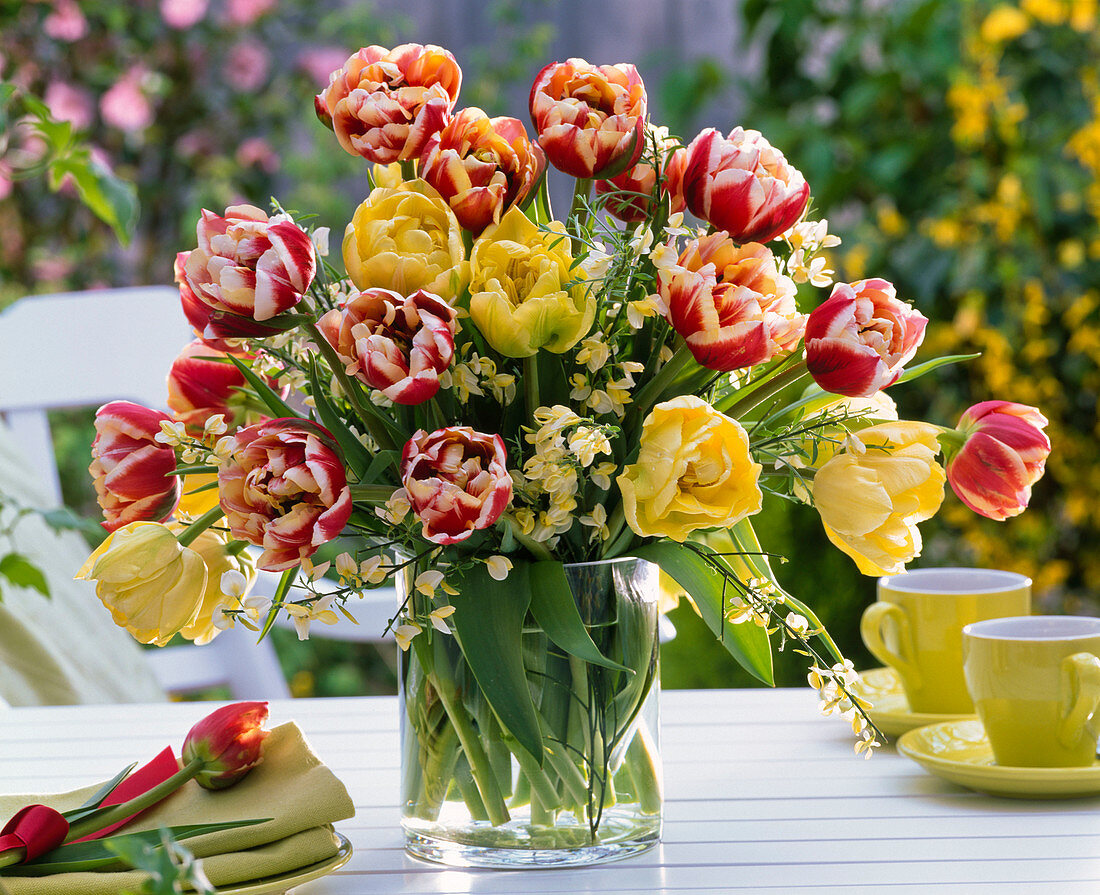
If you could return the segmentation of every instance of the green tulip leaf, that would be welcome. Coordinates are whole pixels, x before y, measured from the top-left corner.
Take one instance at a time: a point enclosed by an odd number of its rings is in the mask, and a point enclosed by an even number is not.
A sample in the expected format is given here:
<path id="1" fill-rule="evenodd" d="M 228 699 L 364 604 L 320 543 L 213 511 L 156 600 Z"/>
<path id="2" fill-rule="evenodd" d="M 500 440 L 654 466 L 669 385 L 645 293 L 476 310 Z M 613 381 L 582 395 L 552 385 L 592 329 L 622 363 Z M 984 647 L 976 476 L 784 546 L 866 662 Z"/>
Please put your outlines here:
<path id="1" fill-rule="evenodd" d="M 691 547 L 671 541 L 663 541 L 648 544 L 632 552 L 637 558 L 654 562 L 690 595 L 704 621 L 735 660 L 752 675 L 769 686 L 774 686 L 772 654 L 767 632 L 755 624 L 732 625 L 725 619 L 726 599 L 732 593 L 732 586 L 727 584 L 725 577 Z"/>
<path id="2" fill-rule="evenodd" d="M 269 408 L 275 417 L 286 418 L 303 418 L 293 409 L 260 377 L 255 374 L 248 365 L 232 355 L 228 355 L 229 359 L 240 372 L 255 391 L 260 400 Z"/>
<path id="3" fill-rule="evenodd" d="M 941 367 L 978 358 L 981 353 L 971 353 L 973 354 L 952 355 L 935 358 L 907 369 L 904 372 L 894 384 L 894 386 L 914 380 Z"/>
<path id="4" fill-rule="evenodd" d="M 541 764 L 543 752 L 542 735 L 523 664 L 522 632 L 531 598 L 530 564 L 517 562 L 505 581 L 497 581 L 489 575 L 485 564 L 479 563 L 463 572 L 463 580 L 458 586 L 459 593 L 449 598 L 456 611 L 450 617 L 463 653 L 480 687 L 504 728 Z"/>
<path id="5" fill-rule="evenodd" d="M 17 553 L 9 553 L 0 558 L 0 577 L 4 577 L 15 586 L 30 588 L 37 591 L 45 597 L 50 597 L 50 591 L 48 583 L 42 571 L 24 555 Z"/>
<path id="6" fill-rule="evenodd" d="M 123 869 L 127 866 L 109 846 L 114 843 L 138 842 L 154 845 L 159 844 L 161 840 L 159 829 L 128 833 L 82 842 L 75 842 L 60 846 L 31 861 L 5 868 L 0 875 L 39 876 L 82 871 L 101 871 Z M 269 818 L 174 826 L 167 829 L 175 839 L 181 840 L 201 835 L 268 822 Z"/>
<path id="7" fill-rule="evenodd" d="M 330 401 L 326 390 L 321 383 L 316 362 L 311 357 L 309 370 L 310 392 L 314 399 L 316 410 L 321 422 L 332 434 L 342 448 L 348 465 L 360 481 L 374 481 L 369 478 L 364 479 L 364 471 L 372 468 L 372 456 L 370 452 L 348 428 L 341 415 Z"/>
<path id="8" fill-rule="evenodd" d="M 534 619 L 553 642 L 564 651 L 589 663 L 633 674 L 633 670 L 606 658 L 593 641 L 583 623 L 571 590 L 562 563 L 549 561 L 534 563 L 530 570 L 531 613 Z"/>

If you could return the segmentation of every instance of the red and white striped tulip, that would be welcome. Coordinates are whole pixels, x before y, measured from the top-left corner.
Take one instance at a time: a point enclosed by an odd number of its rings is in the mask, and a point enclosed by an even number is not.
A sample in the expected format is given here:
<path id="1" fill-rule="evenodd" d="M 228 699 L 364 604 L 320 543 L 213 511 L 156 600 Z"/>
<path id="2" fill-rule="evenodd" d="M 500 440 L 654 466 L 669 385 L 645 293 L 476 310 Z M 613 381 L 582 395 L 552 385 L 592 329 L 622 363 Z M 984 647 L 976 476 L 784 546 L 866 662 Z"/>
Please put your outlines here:
<path id="1" fill-rule="evenodd" d="M 455 311 L 439 296 L 420 290 L 407 297 L 386 289 L 376 288 L 353 294 L 340 308 L 329 311 L 318 322 L 319 331 L 336 350 L 349 372 L 396 403 L 410 405 L 419 404 L 434 396 L 440 387 L 439 377 L 450 365 L 454 355 Z"/>
<path id="2" fill-rule="evenodd" d="M 658 290 L 667 305 L 669 321 L 684 340 L 698 364 L 713 370 L 729 371 L 765 362 L 776 354 L 794 348 L 802 335 L 806 317 L 797 311 L 795 299 L 796 286 L 790 278 L 780 273 L 772 251 L 757 242 L 738 246 L 724 233 L 719 232 L 690 241 L 675 266 L 659 272 Z"/>
<path id="3" fill-rule="evenodd" d="M 492 526 L 508 506 L 512 493 L 512 479 L 507 469 L 505 444 L 500 436 L 480 433 L 467 426 L 450 426 L 431 433 L 418 430 L 404 447 L 401 464 L 402 481 L 411 507 L 422 524 L 423 537 L 436 544 L 454 544 L 469 538 L 474 532 Z"/>
<path id="4" fill-rule="evenodd" d="M 341 146 L 349 153 L 383 165 L 398 161 L 418 159 L 431 136 L 439 132 L 449 120 L 460 90 L 462 73 L 452 54 L 439 46 L 406 43 L 391 50 L 375 45 L 362 48 L 349 58 L 342 68 L 332 73 L 328 87 L 314 99 L 318 119 L 333 129 Z"/>
<path id="5" fill-rule="evenodd" d="M 175 509 L 181 496 L 181 479 L 173 474 L 176 467 L 174 449 L 155 440 L 162 421 L 172 421 L 167 414 L 127 401 L 114 401 L 99 407 L 95 419 L 96 435 L 91 447 L 92 459 L 89 469 L 104 517 L 103 527 L 111 532 L 131 522 L 166 520 Z"/>
<path id="6" fill-rule="evenodd" d="M 201 433 L 207 419 L 216 414 L 222 414 L 230 429 L 236 428 L 243 421 L 245 409 L 241 390 L 247 386 L 244 376 L 233 364 L 222 360 L 228 357 L 227 352 L 212 348 L 200 339 L 188 344 L 172 363 L 167 378 L 168 391 L 167 406 L 171 409 L 176 420 L 184 423 L 192 434 Z"/>
<path id="7" fill-rule="evenodd" d="M 541 147 L 529 140 L 523 124 L 515 118 L 505 117 L 490 118 L 481 109 L 470 107 L 462 110 L 436 135 L 429 139 L 420 162 L 419 173 L 448 203 L 462 227 L 477 237 L 488 225 L 497 223 L 508 208 L 523 202 L 545 171 L 546 159 Z"/>
<path id="8" fill-rule="evenodd" d="M 552 63 L 540 70 L 532 86 L 529 102 L 531 115 L 539 141 L 552 165 L 576 178 L 610 178 L 635 165 L 644 147 L 643 130 L 647 113 L 647 98 L 644 85 L 635 67 L 628 64 L 594 66 L 579 57 Z"/>
<path id="9" fill-rule="evenodd" d="M 285 216 L 270 217 L 259 208 L 245 204 L 227 207 L 224 217 L 204 209 L 197 227 L 198 247 L 176 260 L 185 312 L 192 303 L 191 321 L 202 337 L 214 340 L 242 336 L 267 335 L 290 327 L 274 318 L 299 303 L 316 273 L 316 254 L 309 235 Z M 206 310 L 193 308 L 193 301 L 204 305 Z"/>
<path id="10" fill-rule="evenodd" d="M 312 421 L 294 418 L 272 419 L 240 430 L 234 435 L 228 458 L 218 471 L 219 499 L 233 536 L 263 548 L 258 567 L 270 571 L 281 571 L 293 567 L 316 551 L 319 546 L 339 536 L 352 511 L 352 501 L 338 445 L 328 430 Z"/>
<path id="11" fill-rule="evenodd" d="M 596 181 L 595 188 L 597 195 L 619 192 L 624 195 L 609 198 L 605 207 L 610 214 L 627 223 L 638 223 L 654 216 L 653 199 L 657 182 L 657 169 L 648 161 L 640 161 L 632 167 L 611 179 Z M 655 150 L 661 158 L 664 175 L 659 193 L 670 201 L 670 213 L 682 212 L 686 208 L 682 191 L 682 178 L 686 153 L 683 148 L 673 149 L 676 141 L 670 137 L 666 127 L 654 127 L 650 130 Z"/>
<path id="12" fill-rule="evenodd" d="M 737 127 L 725 137 L 712 127 L 702 131 L 688 147 L 683 186 L 687 207 L 717 229 L 724 230 L 737 242 L 767 242 L 783 233 L 799 220 L 809 201 L 809 186 L 801 173 L 757 131 Z"/>
<path id="13" fill-rule="evenodd" d="M 897 299 L 894 286 L 885 280 L 874 278 L 847 284 L 837 282 L 829 299 L 812 311 L 807 322 L 805 335 L 807 367 L 819 386 L 829 392 L 854 397 L 869 396 L 897 381 L 906 363 L 913 357 L 922 341 L 928 321 L 922 314 L 906 302 Z"/>
<path id="14" fill-rule="evenodd" d="M 1037 408 L 1007 401 L 986 401 L 972 406 L 963 414 L 955 431 L 941 438 L 949 455 L 946 464 L 947 478 L 955 494 L 976 513 L 998 521 L 1020 514 L 1029 504 L 1033 484 L 1043 475 L 1052 446 L 1043 429 L 1049 422 Z"/>

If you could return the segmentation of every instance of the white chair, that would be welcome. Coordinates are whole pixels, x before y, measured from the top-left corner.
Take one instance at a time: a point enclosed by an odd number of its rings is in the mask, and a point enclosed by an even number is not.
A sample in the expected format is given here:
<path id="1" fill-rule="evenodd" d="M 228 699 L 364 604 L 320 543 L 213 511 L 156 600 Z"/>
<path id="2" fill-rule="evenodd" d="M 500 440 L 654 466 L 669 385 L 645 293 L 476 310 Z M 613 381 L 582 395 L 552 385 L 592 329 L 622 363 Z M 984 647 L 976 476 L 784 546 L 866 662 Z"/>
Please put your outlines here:
<path id="1" fill-rule="evenodd" d="M 61 493 L 47 415 L 50 409 L 99 405 L 115 399 L 129 399 L 153 407 L 163 407 L 166 395 L 165 377 L 174 358 L 193 337 L 180 311 L 178 290 L 168 287 L 135 288 L 31 297 L 19 301 L 0 315 L 0 408 L 23 454 L 49 489 L 54 505 L 61 505 Z M 226 684 L 235 698 L 282 698 L 290 693 L 270 642 L 255 644 L 255 636 L 244 628 L 224 632 L 206 647 L 182 646 L 146 651 L 158 683 L 168 692 L 183 693 Z"/>

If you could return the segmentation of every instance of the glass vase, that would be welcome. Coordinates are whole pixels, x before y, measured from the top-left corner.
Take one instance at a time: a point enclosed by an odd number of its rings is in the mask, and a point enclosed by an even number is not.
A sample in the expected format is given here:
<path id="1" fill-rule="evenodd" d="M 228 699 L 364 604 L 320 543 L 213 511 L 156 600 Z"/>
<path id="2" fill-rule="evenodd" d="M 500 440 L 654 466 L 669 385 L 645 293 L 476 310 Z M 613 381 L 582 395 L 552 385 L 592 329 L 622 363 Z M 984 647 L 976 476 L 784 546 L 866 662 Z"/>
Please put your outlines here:
<path id="1" fill-rule="evenodd" d="M 659 841 L 662 822 L 662 778 L 658 736 L 659 655 L 658 628 L 658 567 L 642 560 L 629 559 L 564 565 L 565 576 L 586 631 L 604 657 L 619 668 L 593 664 L 563 650 L 527 615 L 521 636 L 524 672 L 542 735 L 542 756 L 535 756 L 518 744 L 492 709 L 455 635 L 425 628 L 401 659 L 402 804 L 406 849 L 413 855 L 450 865 L 488 867 L 571 866 L 616 860 L 648 849 Z"/>

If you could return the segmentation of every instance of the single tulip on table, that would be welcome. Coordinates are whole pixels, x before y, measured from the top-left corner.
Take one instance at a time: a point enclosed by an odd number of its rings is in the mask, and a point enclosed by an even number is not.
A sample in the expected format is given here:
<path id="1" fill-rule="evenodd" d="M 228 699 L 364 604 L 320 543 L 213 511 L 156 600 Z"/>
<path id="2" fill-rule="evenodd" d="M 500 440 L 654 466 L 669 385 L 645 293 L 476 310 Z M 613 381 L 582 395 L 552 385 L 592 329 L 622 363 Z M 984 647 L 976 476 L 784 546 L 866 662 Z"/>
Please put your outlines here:
<path id="1" fill-rule="evenodd" d="M 57 871 L 104 870 L 118 865 L 117 855 L 105 846 L 108 842 L 142 834 L 124 834 L 108 839 L 103 838 L 194 779 L 204 789 L 221 790 L 236 784 L 262 761 L 268 711 L 267 702 L 247 702 L 223 706 L 194 725 L 186 736 L 182 751 L 182 767 L 168 749 L 131 777 L 135 764 L 125 769 L 85 805 L 63 813 L 42 805 L 27 806 L 15 815 L 0 833 L 0 869 L 20 864 L 19 873 L 42 875 Z M 232 822 L 169 829 L 178 838 L 258 823 L 265 819 L 243 820 Z M 86 849 L 77 857 L 70 857 L 63 846 L 87 839 L 101 840 L 105 847 L 89 855 Z M 136 789 L 137 793 L 123 801 L 112 800 L 112 794 Z"/>

